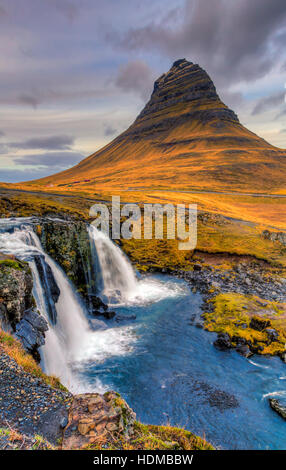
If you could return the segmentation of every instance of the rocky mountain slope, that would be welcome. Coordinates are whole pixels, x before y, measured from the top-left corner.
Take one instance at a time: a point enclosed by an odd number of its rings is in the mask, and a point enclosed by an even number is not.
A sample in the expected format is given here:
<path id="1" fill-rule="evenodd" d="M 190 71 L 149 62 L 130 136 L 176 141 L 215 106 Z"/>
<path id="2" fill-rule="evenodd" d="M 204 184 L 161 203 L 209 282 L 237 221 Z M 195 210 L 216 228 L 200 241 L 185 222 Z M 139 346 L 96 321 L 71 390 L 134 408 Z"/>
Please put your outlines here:
<path id="1" fill-rule="evenodd" d="M 109 189 L 151 189 L 155 188 L 185 190 L 193 189 L 221 191 L 226 190 L 241 192 L 278 194 L 285 192 L 286 156 L 285 150 L 277 149 L 244 127 L 234 112 L 221 101 L 210 77 L 200 66 L 183 59 L 175 62 L 169 71 L 156 80 L 151 98 L 133 124 L 124 132 L 102 149 L 96 152 L 72 168 L 61 173 L 25 184 L 27 187 L 63 190 L 67 189 L 91 191 Z"/>

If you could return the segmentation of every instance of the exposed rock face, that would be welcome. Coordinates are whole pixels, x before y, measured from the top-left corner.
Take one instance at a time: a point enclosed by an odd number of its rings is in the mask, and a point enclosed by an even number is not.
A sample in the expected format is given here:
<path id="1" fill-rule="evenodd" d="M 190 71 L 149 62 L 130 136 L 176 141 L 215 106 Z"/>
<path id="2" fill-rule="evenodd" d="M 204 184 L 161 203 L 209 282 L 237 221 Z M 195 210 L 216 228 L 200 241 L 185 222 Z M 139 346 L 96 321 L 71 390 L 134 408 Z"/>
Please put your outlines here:
<path id="1" fill-rule="evenodd" d="M 38 352 L 39 347 L 45 345 L 45 332 L 49 330 L 48 324 L 44 317 L 38 313 L 34 311 L 30 310 L 25 312 L 22 319 L 17 323 L 15 336 L 20 340 L 26 350 L 31 353 L 36 360 L 40 361 L 40 356 Z"/>
<path id="2" fill-rule="evenodd" d="M 238 118 L 233 111 L 229 109 L 221 102 L 214 85 L 208 74 L 198 65 L 183 59 L 175 62 L 170 70 L 154 82 L 154 89 L 150 100 L 139 115 L 134 124 L 135 131 L 129 131 L 129 135 L 136 136 L 137 132 L 148 131 L 153 135 L 153 126 L 149 121 L 150 117 L 153 118 L 154 114 L 168 109 L 172 110 L 176 106 L 182 103 L 191 105 L 185 111 L 175 116 L 160 121 L 160 126 L 155 126 L 155 131 L 160 132 L 166 130 L 170 126 L 188 119 L 195 119 L 204 123 L 220 121 L 220 125 L 215 128 L 223 128 L 223 122 L 227 121 L 239 123 Z"/>
<path id="3" fill-rule="evenodd" d="M 186 189 L 222 190 L 270 193 L 277 193 L 285 187 L 285 179 L 286 167 L 285 150 L 277 149 L 244 127 L 239 121 L 235 113 L 222 102 L 210 77 L 200 66 L 181 58 L 175 62 L 169 71 L 156 80 L 151 98 L 133 124 L 124 132 L 103 148 L 70 169 L 50 177 L 29 183 L 29 185 L 48 188 L 52 186 L 61 189 L 72 187 L 75 191 L 111 188 L 135 188 Z"/>
<path id="4" fill-rule="evenodd" d="M 32 275 L 28 264 L 20 261 L 11 259 L 9 260 L 0 262 L 0 327 L 8 331 L 14 331 L 17 323 L 23 318 L 24 312 L 34 306 L 34 302 L 32 293 L 33 283 Z"/>
<path id="5" fill-rule="evenodd" d="M 48 219 L 41 219 L 37 228 L 37 233 L 40 238 L 43 248 L 63 269 L 71 280 L 82 294 L 86 295 L 90 289 L 94 289 L 95 285 L 95 281 L 91 267 L 91 252 L 90 243 L 87 231 L 87 226 L 85 222 L 70 220 Z"/>
<path id="6" fill-rule="evenodd" d="M 75 396 L 70 409 L 68 424 L 64 431 L 63 438 L 62 449 L 82 449 L 92 443 L 109 434 L 123 434 L 127 439 L 132 436 L 134 431 L 133 427 L 136 417 L 135 413 L 117 393 L 113 392 L 108 392 L 103 395 L 95 393 L 84 394 Z"/>
<path id="7" fill-rule="evenodd" d="M 41 359 L 37 348 L 45 344 L 45 333 L 48 329 L 48 325 L 45 319 L 37 312 L 33 311 L 35 304 L 32 292 L 33 286 L 33 278 L 28 263 L 20 261 L 11 257 L 0 262 L 0 328 L 7 332 L 14 334 L 20 340 L 26 351 L 30 352 L 37 361 Z"/>

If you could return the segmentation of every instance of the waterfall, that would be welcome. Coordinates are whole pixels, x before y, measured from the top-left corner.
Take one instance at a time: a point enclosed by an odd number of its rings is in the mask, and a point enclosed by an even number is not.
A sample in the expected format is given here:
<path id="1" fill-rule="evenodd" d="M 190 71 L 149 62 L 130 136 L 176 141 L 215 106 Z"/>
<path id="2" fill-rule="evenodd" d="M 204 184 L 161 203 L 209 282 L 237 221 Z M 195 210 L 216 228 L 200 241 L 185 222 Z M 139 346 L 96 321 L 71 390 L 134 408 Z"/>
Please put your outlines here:
<path id="1" fill-rule="evenodd" d="M 82 373 L 91 364 L 104 362 L 108 357 L 130 354 L 136 339 L 133 326 L 126 326 L 111 325 L 110 329 L 103 321 L 93 318 L 90 326 L 88 319 L 88 313 L 79 296 L 64 272 L 50 256 L 44 252 L 39 239 L 33 229 L 33 224 L 38 223 L 37 219 L 27 218 L 14 218 L 12 219 L 0 219 L 0 252 L 7 254 L 12 254 L 19 259 L 28 262 L 31 268 L 34 282 L 33 293 L 38 309 L 45 317 L 49 324 L 49 329 L 46 334 L 45 344 L 40 350 L 42 360 L 41 364 L 46 374 L 58 376 L 64 385 L 72 391 L 79 393 L 91 391 L 104 392 L 106 388 L 99 379 L 93 377 L 90 384 Z M 118 306 L 143 305 L 149 302 L 155 302 L 167 297 L 172 297 L 185 294 L 177 284 L 170 282 L 165 282 L 147 277 L 138 280 L 131 264 L 120 249 L 107 237 L 90 225 L 89 232 L 92 256 L 93 276 L 100 280 L 97 287 L 103 297 L 107 298 L 110 305 Z"/>
<path id="2" fill-rule="evenodd" d="M 7 254 L 12 254 L 21 260 L 28 261 L 32 271 L 34 282 L 34 296 L 39 310 L 46 318 L 49 324 L 49 329 L 46 335 L 45 346 L 41 348 L 42 364 L 46 374 L 59 376 L 65 385 L 71 387 L 75 381 L 68 363 L 73 361 L 89 333 L 89 328 L 85 310 L 80 300 L 66 276 L 56 263 L 43 250 L 40 241 L 30 225 L 21 225 L 15 228 L 13 233 L 7 232 L 1 235 L 0 244 L 0 251 Z M 41 282 L 39 272 L 35 258 L 40 255 L 51 270 L 60 294 L 57 301 L 54 306 L 57 314 L 57 321 L 51 322 L 48 305 L 52 302 L 49 291 L 47 292 L 45 286 L 49 285 L 49 279 L 45 278 L 45 282 Z M 47 276 L 47 271 L 45 268 L 42 275 Z"/>
<path id="3" fill-rule="evenodd" d="M 42 369 L 48 374 L 57 376 L 66 387 L 77 394 L 90 391 L 104 392 L 108 389 L 97 378 L 92 380 L 91 384 L 81 377 L 81 371 L 91 363 L 104 361 L 108 357 L 128 354 L 133 350 L 131 346 L 135 339 L 131 327 L 125 327 L 107 328 L 105 322 L 93 318 L 92 323 L 93 330 L 90 328 L 86 309 L 71 283 L 63 271 L 57 264 L 43 249 L 39 239 L 33 229 L 33 224 L 39 222 L 35 219 L 29 218 L 14 218 L 12 219 L 0 219 L 0 251 L 4 254 L 12 254 L 19 259 L 29 263 L 33 277 L 33 293 L 38 309 L 45 317 L 49 324 L 49 329 L 46 333 L 45 345 L 40 348 Z M 51 279 L 48 275 L 49 270 L 52 274 L 53 282 L 56 286 L 57 295 L 53 295 L 55 289 L 51 287 Z M 41 256 L 41 264 L 37 261 Z"/>
<path id="4" fill-rule="evenodd" d="M 94 258 L 94 269 L 97 270 L 97 276 L 99 279 L 98 289 L 104 300 L 111 306 L 117 306 L 137 304 L 139 305 L 159 301 L 167 297 L 174 297 L 183 293 L 181 287 L 171 282 L 162 282 L 149 276 L 141 279 L 138 279 L 134 270 L 130 262 L 118 246 L 114 244 L 110 238 L 102 232 L 96 229 L 94 226 L 90 225 L 88 230 L 91 242 L 94 246 L 91 252 Z"/>
<path id="5" fill-rule="evenodd" d="M 99 262 L 101 278 L 103 286 L 102 294 L 107 298 L 109 303 L 119 303 L 126 302 L 130 296 L 134 293 L 137 287 L 137 281 L 136 276 L 131 265 L 125 257 L 122 251 L 103 232 L 101 232 L 91 225 L 89 227 L 89 235 L 95 246 L 95 252 Z M 97 265 L 97 260 L 95 257 L 95 265 Z"/>

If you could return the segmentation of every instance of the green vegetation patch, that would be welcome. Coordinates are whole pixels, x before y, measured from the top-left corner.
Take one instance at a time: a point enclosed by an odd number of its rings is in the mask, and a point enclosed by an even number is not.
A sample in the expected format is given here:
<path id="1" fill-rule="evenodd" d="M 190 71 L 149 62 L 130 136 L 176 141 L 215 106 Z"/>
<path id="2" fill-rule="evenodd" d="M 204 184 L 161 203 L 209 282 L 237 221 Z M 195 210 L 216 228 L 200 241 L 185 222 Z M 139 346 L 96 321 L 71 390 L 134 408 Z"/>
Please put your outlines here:
<path id="1" fill-rule="evenodd" d="M 286 304 L 281 304 L 261 299 L 255 296 L 248 296 L 236 293 L 221 293 L 209 301 L 213 303 L 213 311 L 204 313 L 204 327 L 209 331 L 220 333 L 228 333 L 231 338 L 235 336 L 243 338 L 252 345 L 259 349 L 260 354 L 279 355 L 285 351 L 286 335 Z M 259 322 L 264 321 L 268 326 L 260 331 L 252 327 L 255 320 Z M 267 330 L 274 329 L 278 332 L 277 340 L 270 342 Z"/>

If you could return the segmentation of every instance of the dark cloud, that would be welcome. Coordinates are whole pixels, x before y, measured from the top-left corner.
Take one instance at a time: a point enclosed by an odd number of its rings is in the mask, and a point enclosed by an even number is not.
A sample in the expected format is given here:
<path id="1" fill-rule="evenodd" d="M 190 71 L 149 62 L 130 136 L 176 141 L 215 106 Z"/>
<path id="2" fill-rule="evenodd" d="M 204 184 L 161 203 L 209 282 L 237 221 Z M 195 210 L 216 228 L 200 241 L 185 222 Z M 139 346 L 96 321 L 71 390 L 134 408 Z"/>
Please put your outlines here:
<path id="1" fill-rule="evenodd" d="M 9 144 L 10 147 L 20 149 L 34 149 L 57 150 L 66 150 L 70 149 L 74 142 L 74 137 L 66 135 L 56 135 L 54 136 L 42 137 L 29 139 L 23 142 L 18 142 Z"/>
<path id="2" fill-rule="evenodd" d="M 105 136 L 111 136 L 117 133 L 117 129 L 115 129 L 111 126 L 107 125 L 105 128 L 104 133 Z"/>
<path id="3" fill-rule="evenodd" d="M 63 15 L 71 22 L 72 22 L 77 18 L 79 14 L 79 10 L 78 6 L 74 3 L 70 1 L 64 0 L 50 0 L 50 4 L 53 6 Z"/>
<path id="4" fill-rule="evenodd" d="M 274 94 L 267 97 L 262 97 L 264 98 L 259 99 L 252 112 L 252 115 L 256 115 L 277 107 L 281 105 L 284 101 L 285 92 L 281 93 L 280 92 L 275 94 Z"/>
<path id="5" fill-rule="evenodd" d="M 40 100 L 35 96 L 28 94 L 22 94 L 17 97 L 17 101 L 21 104 L 27 105 L 32 107 L 36 109 L 40 103 Z"/>
<path id="6" fill-rule="evenodd" d="M 154 79 L 155 78 L 152 69 L 144 62 L 139 60 L 130 62 L 120 67 L 115 83 L 120 89 L 126 92 L 135 92 L 139 94 L 144 102 L 149 97 L 151 92 Z"/>
<path id="7" fill-rule="evenodd" d="M 67 168 L 77 163 L 84 158 L 84 156 L 75 152 L 48 152 L 46 153 L 26 155 L 12 159 L 17 163 L 21 165 L 25 165 L 34 166 L 40 168 L 46 168 L 51 167 L 55 170 Z"/>
<path id="8" fill-rule="evenodd" d="M 198 62 L 208 70 L 215 75 L 216 80 L 226 84 L 230 78 L 235 82 L 262 77 L 275 65 L 283 52 L 277 32 L 285 26 L 286 14 L 286 7 L 285 0 L 242 0 L 238 1 L 222 0 L 186 0 L 181 15 L 182 21 L 172 24 L 172 20 L 162 22 L 160 19 L 142 27 L 130 29 L 127 33 L 108 33 L 107 39 L 129 51 L 133 50 L 158 51 L 163 52 L 173 59 L 185 56 L 194 62 Z"/>

